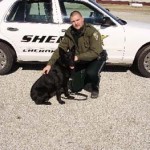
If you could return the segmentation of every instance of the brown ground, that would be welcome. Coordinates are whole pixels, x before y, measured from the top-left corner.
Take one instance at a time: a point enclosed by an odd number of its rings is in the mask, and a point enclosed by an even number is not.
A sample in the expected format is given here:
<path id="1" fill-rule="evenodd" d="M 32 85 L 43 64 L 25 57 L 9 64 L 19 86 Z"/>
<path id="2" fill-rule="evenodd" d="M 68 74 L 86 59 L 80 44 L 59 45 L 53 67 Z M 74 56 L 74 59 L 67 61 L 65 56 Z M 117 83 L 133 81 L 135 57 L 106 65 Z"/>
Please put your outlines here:
<path id="1" fill-rule="evenodd" d="M 146 12 L 150 14 L 150 6 L 136 7 L 132 7 L 128 5 L 123 5 L 119 4 L 121 5 L 115 4 L 100 4 L 104 7 L 107 8 L 111 11 L 125 11 L 123 12 L 127 11 L 136 12 L 134 11 L 139 12 Z"/>
<path id="2" fill-rule="evenodd" d="M 128 5 L 124 5 L 112 4 L 100 4 L 104 7 L 109 9 L 112 14 L 114 14 L 114 15 L 126 20 L 133 20 L 143 22 L 150 23 L 150 6 L 136 7 L 132 7 Z"/>

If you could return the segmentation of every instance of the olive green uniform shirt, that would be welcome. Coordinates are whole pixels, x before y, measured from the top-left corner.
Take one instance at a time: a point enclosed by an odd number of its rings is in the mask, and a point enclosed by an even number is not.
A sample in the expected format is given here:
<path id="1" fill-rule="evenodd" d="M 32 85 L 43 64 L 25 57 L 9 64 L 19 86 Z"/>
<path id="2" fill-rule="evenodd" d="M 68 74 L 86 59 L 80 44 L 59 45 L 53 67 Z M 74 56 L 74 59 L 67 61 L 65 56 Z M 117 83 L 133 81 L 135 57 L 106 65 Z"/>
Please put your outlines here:
<path id="1" fill-rule="evenodd" d="M 77 55 L 79 62 L 80 60 L 85 61 L 91 61 L 97 58 L 102 51 L 103 50 L 102 45 L 101 35 L 100 34 L 97 29 L 92 26 L 92 25 L 85 23 L 81 34 L 79 38 L 78 39 L 78 43 L 75 41 L 72 33 L 73 31 L 72 26 L 68 28 L 63 39 L 60 43 L 58 47 L 55 51 L 52 56 L 48 62 L 49 65 L 53 65 L 59 57 L 59 47 L 60 47 L 66 51 L 69 49 L 71 49 L 75 44 L 76 52 L 76 57 Z"/>

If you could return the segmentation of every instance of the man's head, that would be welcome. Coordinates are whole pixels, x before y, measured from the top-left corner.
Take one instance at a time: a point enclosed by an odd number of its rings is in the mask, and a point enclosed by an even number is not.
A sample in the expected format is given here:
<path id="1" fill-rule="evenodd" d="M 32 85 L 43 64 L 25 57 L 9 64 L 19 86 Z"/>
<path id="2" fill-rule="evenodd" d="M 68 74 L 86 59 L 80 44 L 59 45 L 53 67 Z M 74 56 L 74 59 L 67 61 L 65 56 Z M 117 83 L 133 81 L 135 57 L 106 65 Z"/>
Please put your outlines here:
<path id="1" fill-rule="evenodd" d="M 70 15 L 70 20 L 72 24 L 73 27 L 78 30 L 82 28 L 84 24 L 84 19 L 79 11 L 73 11 Z"/>

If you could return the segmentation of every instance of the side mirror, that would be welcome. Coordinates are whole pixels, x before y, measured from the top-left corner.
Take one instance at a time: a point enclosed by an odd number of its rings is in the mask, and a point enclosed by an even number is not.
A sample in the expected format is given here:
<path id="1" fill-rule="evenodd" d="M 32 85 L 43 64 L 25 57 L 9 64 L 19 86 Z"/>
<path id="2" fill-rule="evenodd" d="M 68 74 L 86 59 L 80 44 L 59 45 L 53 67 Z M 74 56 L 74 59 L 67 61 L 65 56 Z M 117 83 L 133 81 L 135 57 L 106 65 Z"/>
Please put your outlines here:
<path id="1" fill-rule="evenodd" d="M 105 27 L 108 27 L 112 25 L 115 25 L 109 17 L 103 17 L 102 22 L 102 24 L 101 25 Z"/>
<path id="2" fill-rule="evenodd" d="M 107 11 L 111 11 L 107 8 L 106 9 Z"/>

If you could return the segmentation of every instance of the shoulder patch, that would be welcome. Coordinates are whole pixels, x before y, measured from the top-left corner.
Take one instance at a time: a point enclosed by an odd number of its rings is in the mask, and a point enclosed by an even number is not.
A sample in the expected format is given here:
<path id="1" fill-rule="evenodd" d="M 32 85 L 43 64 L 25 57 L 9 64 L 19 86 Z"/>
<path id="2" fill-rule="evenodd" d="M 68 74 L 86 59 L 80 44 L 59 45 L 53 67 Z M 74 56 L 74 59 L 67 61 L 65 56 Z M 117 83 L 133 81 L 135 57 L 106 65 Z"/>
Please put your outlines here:
<path id="1" fill-rule="evenodd" d="M 98 40 L 99 35 L 98 32 L 94 32 L 93 35 L 96 40 Z"/>

